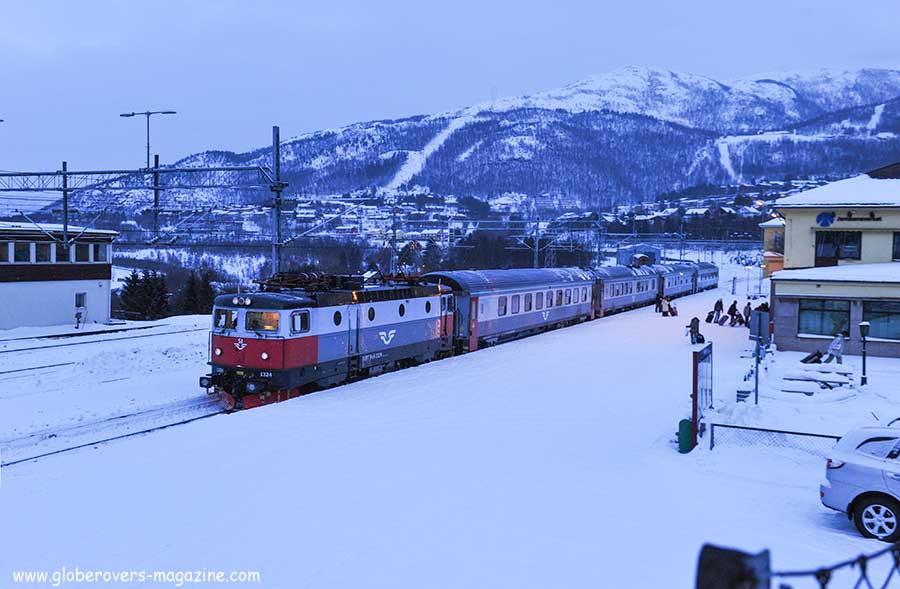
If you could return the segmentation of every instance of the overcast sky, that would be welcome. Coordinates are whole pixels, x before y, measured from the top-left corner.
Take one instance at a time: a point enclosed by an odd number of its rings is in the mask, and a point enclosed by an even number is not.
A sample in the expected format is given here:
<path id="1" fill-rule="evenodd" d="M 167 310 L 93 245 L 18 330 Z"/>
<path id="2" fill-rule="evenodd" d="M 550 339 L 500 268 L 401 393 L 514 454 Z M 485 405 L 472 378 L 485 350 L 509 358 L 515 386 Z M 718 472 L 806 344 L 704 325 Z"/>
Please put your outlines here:
<path id="1" fill-rule="evenodd" d="M 0 170 L 51 170 L 67 158 L 70 169 L 138 167 L 144 165 L 144 119 L 122 119 L 117 114 L 134 110 L 175 109 L 178 115 L 153 118 L 153 148 L 166 163 L 203 149 L 247 150 L 270 142 L 271 124 L 280 124 L 283 137 L 358 121 L 443 111 L 491 98 L 545 90 L 626 65 L 652 66 L 708 75 L 723 80 L 759 72 L 834 67 L 900 67 L 896 25 L 900 20 L 900 2 L 823 0 L 812 2 L 771 0 L 737 3 L 718 0 L 532 1 L 341 0 L 141 2 L 0 0 L 0 120 Z"/>

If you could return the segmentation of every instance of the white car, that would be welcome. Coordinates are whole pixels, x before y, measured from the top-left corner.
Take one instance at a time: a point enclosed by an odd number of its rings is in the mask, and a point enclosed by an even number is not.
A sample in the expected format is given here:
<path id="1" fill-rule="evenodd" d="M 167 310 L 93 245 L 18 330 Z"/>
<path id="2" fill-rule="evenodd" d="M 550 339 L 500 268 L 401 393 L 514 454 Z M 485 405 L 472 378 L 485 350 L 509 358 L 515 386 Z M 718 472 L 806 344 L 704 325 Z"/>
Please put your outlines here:
<path id="1" fill-rule="evenodd" d="M 820 499 L 825 506 L 846 513 L 863 536 L 890 542 L 900 541 L 900 427 L 863 427 L 850 432 L 839 440 L 829 455 L 826 467 L 826 480 L 820 487 Z"/>

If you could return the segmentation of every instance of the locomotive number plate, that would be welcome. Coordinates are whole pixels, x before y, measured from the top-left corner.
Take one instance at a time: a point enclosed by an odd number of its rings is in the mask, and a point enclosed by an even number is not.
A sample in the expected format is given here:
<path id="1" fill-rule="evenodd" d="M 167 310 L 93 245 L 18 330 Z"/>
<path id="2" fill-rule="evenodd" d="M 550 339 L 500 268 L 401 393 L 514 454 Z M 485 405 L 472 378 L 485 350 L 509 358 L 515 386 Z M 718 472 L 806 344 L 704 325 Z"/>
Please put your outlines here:
<path id="1" fill-rule="evenodd" d="M 264 378 L 267 377 L 271 378 L 273 375 L 273 373 L 271 372 L 264 371 L 259 373 L 259 376 Z"/>

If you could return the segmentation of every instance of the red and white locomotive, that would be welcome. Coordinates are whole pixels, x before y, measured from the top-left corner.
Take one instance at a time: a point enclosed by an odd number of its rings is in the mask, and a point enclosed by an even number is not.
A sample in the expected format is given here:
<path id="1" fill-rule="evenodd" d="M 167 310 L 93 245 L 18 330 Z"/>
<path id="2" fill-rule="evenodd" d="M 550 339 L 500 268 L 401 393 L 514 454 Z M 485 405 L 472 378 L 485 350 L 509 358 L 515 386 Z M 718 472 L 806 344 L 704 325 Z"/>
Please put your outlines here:
<path id="1" fill-rule="evenodd" d="M 360 276 L 325 276 L 311 273 L 277 275 L 261 283 L 262 291 L 255 293 L 219 296 L 215 299 L 210 346 L 211 374 L 200 379 L 201 386 L 222 394 L 227 409 L 249 408 L 290 398 L 317 389 L 449 355 L 452 348 L 453 318 L 450 308 L 450 288 L 435 284 L 425 284 L 417 280 L 368 283 Z"/>
<path id="2" fill-rule="evenodd" d="M 201 387 L 222 395 L 227 409 L 249 408 L 294 397 L 310 391 L 455 354 L 475 351 L 481 347 L 604 316 L 608 314 L 651 304 L 659 297 L 678 297 L 718 286 L 718 270 L 711 264 L 699 262 L 630 267 L 520 269 L 434 272 L 417 278 L 367 280 L 365 276 L 327 276 L 314 273 L 280 274 L 260 283 L 261 292 L 216 297 L 210 345 L 211 374 L 200 378 Z"/>

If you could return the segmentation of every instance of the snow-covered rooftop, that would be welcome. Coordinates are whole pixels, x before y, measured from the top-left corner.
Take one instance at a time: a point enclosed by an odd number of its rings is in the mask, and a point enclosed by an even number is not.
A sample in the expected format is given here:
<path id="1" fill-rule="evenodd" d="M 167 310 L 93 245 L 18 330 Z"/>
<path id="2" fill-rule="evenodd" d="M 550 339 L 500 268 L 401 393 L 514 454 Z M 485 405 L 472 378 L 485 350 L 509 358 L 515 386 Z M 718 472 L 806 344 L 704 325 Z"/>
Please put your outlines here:
<path id="1" fill-rule="evenodd" d="M 781 208 L 795 208 L 833 206 L 855 206 L 900 207 L 900 164 L 895 164 L 866 174 L 834 182 L 789 196 L 777 200 L 775 206 Z"/>
<path id="2" fill-rule="evenodd" d="M 62 232 L 65 227 L 61 224 L 0 221 L 0 231 L 15 231 L 32 232 L 36 230 L 50 232 Z M 94 234 L 101 234 L 115 236 L 119 233 L 111 230 L 91 229 L 87 229 L 83 227 L 69 225 L 67 230 L 71 233 L 78 233 L 82 232 Z"/>
<path id="3" fill-rule="evenodd" d="M 786 224 L 783 217 L 776 217 L 759 224 L 759 227 L 763 228 L 782 227 Z"/>
<path id="4" fill-rule="evenodd" d="M 866 282 L 889 283 L 900 283 L 900 262 L 890 262 L 886 263 L 862 264 L 853 264 L 793 270 L 783 270 L 773 273 L 772 279 L 778 281 L 803 281 L 826 282 Z"/>

